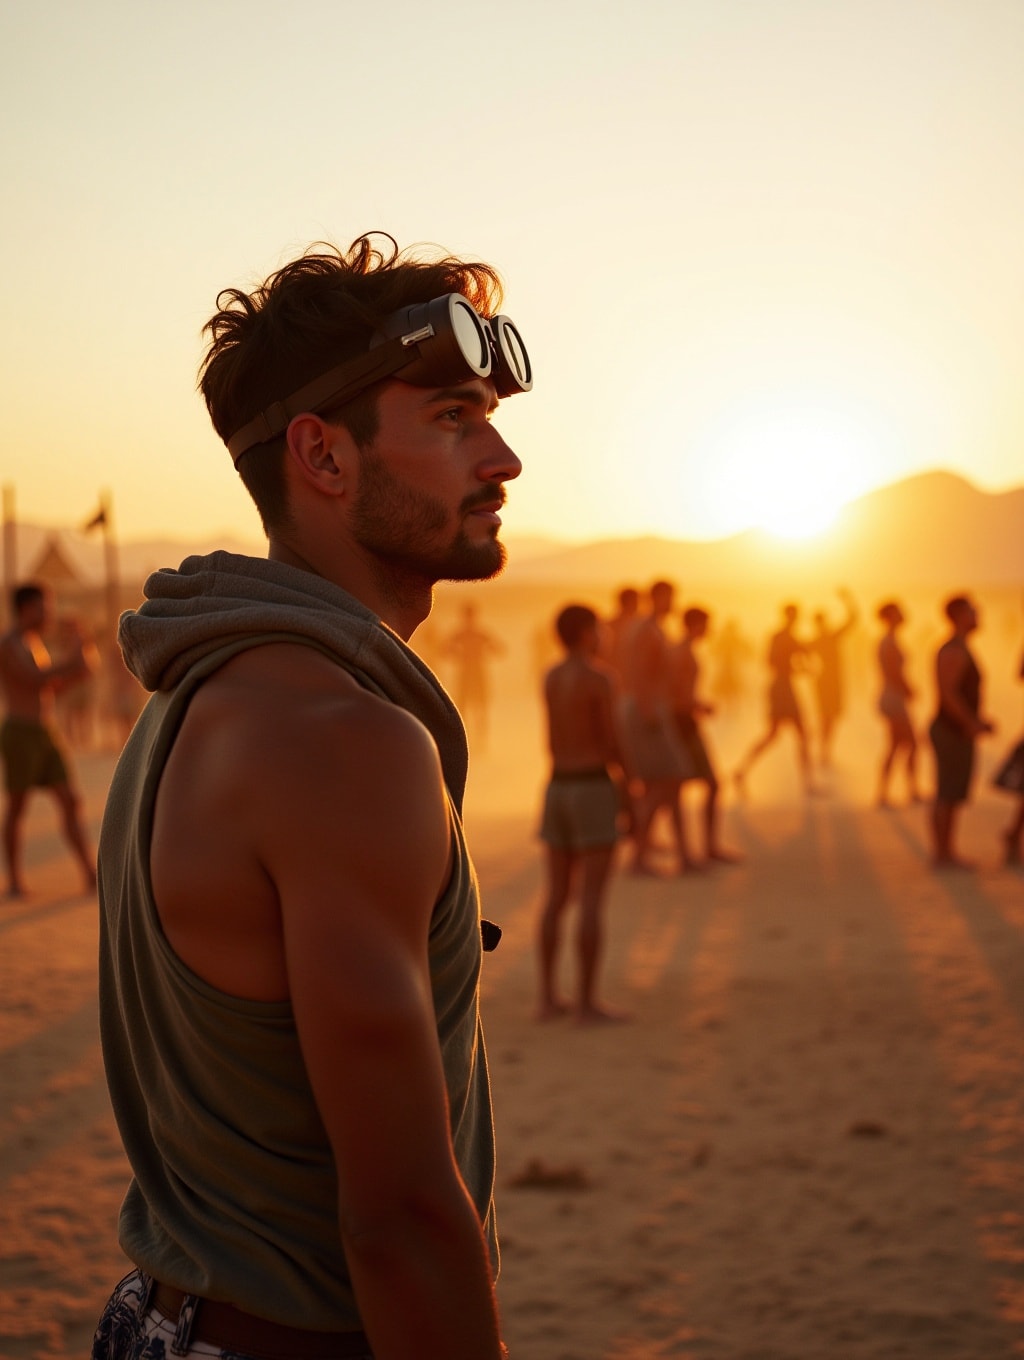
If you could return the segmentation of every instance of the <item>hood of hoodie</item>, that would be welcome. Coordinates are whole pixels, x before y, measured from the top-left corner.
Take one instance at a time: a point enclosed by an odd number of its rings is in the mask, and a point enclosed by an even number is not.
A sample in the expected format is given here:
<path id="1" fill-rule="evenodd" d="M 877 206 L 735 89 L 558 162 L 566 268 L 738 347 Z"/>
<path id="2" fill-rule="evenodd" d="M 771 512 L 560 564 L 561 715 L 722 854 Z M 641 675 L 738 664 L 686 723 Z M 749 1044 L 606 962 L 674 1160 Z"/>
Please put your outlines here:
<path id="1" fill-rule="evenodd" d="M 468 766 L 465 731 L 456 707 L 428 667 L 379 617 L 351 595 L 321 577 L 283 563 L 224 552 L 186 558 L 178 569 L 160 569 L 146 580 L 144 605 L 121 616 L 118 639 L 127 667 L 149 691 L 173 689 L 197 663 L 218 649 L 253 638 L 254 645 L 267 634 L 288 636 L 328 652 L 366 688 L 413 713 L 428 728 L 437 744 L 448 789 L 460 811 Z"/>

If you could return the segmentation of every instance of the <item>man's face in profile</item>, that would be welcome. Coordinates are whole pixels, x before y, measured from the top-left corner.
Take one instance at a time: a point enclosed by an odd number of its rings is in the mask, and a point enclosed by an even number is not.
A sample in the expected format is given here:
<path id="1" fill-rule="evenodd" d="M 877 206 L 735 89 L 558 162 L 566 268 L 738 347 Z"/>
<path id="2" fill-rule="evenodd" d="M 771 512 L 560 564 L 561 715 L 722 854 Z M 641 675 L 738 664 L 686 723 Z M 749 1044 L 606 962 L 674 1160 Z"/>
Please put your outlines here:
<path id="1" fill-rule="evenodd" d="M 498 513 L 506 499 L 502 483 L 519 475 L 522 466 L 490 421 L 498 402 L 490 381 L 476 378 L 450 389 L 430 390 L 395 381 L 384 385 L 378 402 L 378 428 L 372 444 L 360 450 L 352 522 L 355 543 L 389 565 L 428 581 L 488 579 L 501 571 L 506 555 L 498 536 L 502 523 Z"/>

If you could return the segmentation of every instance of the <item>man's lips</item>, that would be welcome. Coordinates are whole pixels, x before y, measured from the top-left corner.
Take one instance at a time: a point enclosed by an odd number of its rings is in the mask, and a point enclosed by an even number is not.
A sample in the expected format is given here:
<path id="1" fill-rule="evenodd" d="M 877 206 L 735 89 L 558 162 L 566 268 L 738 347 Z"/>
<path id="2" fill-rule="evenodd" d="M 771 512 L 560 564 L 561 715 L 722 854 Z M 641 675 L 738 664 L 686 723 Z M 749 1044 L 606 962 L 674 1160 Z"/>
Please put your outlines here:
<path id="1" fill-rule="evenodd" d="M 469 503 L 466 508 L 466 513 L 486 520 L 491 523 L 500 526 L 502 522 L 499 513 L 505 502 L 505 498 L 492 496 L 487 499 Z"/>

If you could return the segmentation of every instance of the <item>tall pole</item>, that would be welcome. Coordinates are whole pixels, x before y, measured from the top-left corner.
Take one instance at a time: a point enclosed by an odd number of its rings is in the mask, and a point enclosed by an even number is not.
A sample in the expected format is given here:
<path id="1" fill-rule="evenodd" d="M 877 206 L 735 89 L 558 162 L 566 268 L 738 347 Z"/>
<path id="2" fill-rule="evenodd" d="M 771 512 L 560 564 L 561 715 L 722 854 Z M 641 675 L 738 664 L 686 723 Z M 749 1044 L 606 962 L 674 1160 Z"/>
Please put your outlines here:
<path id="1" fill-rule="evenodd" d="M 15 503 L 15 490 L 13 485 L 5 484 L 2 489 L 3 531 L 3 578 L 4 596 L 3 611 L 5 615 L 11 607 L 10 599 L 17 577 L 17 529 Z"/>
<path id="2" fill-rule="evenodd" d="M 108 638 L 115 638 L 120 610 L 120 589 L 118 552 L 114 532 L 111 494 L 107 489 L 100 493 L 100 511 L 104 546 L 106 621 Z"/>

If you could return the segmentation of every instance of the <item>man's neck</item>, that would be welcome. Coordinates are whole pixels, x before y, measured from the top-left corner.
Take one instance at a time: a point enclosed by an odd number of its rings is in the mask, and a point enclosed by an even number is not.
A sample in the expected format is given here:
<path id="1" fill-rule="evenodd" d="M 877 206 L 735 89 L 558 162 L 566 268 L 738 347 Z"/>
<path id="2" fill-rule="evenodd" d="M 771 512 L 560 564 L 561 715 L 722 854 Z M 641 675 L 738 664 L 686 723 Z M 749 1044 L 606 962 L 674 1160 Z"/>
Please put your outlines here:
<path id="1" fill-rule="evenodd" d="M 301 553 L 280 539 L 271 538 L 268 549 L 268 558 L 324 578 L 346 591 L 376 613 L 406 643 L 415 630 L 430 614 L 433 602 L 433 586 L 422 579 L 397 579 L 393 573 L 387 574 L 376 564 L 329 561 Z"/>

